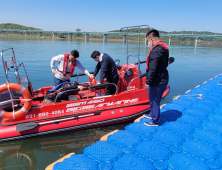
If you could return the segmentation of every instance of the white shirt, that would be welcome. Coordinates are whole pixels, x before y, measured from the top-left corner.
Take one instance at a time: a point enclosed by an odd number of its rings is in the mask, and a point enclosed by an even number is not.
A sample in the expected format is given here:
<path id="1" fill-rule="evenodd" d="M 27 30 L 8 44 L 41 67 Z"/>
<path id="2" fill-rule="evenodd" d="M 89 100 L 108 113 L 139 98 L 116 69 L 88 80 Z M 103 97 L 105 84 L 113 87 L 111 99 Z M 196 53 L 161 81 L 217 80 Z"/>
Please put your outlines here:
<path id="1" fill-rule="evenodd" d="M 102 59 L 103 53 L 102 53 L 100 58 L 99 60 L 101 63 Z"/>
<path id="2" fill-rule="evenodd" d="M 64 62 L 64 54 L 61 54 L 56 56 L 51 59 L 51 64 L 50 62 L 51 69 L 55 69 L 55 62 L 58 62 L 58 65 L 56 69 L 57 71 L 55 75 L 55 77 L 59 79 L 64 81 L 69 79 L 71 77 L 69 73 L 68 73 L 65 75 L 62 74 Z M 89 76 L 90 74 L 82 65 L 78 59 L 76 59 L 76 66 L 84 73 Z M 73 62 L 69 61 L 68 64 L 66 71 L 66 72 L 70 72 L 71 67 L 72 63 Z"/>

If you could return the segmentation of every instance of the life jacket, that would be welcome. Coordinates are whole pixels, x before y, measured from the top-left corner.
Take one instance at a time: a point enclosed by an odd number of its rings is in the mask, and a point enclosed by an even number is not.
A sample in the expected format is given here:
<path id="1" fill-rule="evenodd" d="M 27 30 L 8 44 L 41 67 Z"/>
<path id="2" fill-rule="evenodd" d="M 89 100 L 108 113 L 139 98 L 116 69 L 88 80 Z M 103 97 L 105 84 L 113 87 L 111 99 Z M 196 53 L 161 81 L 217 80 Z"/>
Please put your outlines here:
<path id="1" fill-rule="evenodd" d="M 68 62 L 69 58 L 68 60 L 69 54 L 64 54 L 64 58 L 63 69 L 62 74 L 65 75 L 66 75 L 67 72 L 66 71 L 68 64 Z M 76 63 L 76 59 L 72 61 L 72 63 L 70 71 L 70 75 L 72 75 L 75 69 Z"/>
<path id="2" fill-rule="evenodd" d="M 147 57 L 146 66 L 147 64 L 146 70 L 148 70 L 148 66 L 150 54 L 151 52 L 156 46 L 161 45 L 163 48 L 168 49 L 167 45 L 163 42 L 161 41 L 157 43 L 156 44 L 150 51 Z"/>

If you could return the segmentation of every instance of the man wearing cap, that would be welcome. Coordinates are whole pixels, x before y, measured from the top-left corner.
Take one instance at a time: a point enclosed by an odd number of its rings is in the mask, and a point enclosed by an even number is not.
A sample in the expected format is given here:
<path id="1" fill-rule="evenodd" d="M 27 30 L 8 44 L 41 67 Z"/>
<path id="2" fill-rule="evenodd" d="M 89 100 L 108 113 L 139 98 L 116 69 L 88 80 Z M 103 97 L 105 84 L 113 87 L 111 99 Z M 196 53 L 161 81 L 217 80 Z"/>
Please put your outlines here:
<path id="1" fill-rule="evenodd" d="M 77 58 L 79 57 L 79 52 L 76 50 L 72 50 L 70 54 L 61 54 L 56 56 L 51 59 L 51 67 L 53 75 L 55 75 L 54 82 L 55 86 L 56 86 L 61 83 L 66 81 L 70 81 L 70 77 L 72 76 L 76 66 L 77 66 L 80 70 L 91 78 L 93 78 L 93 75 L 91 74 L 85 69 Z M 58 62 L 58 65 L 56 69 L 55 68 L 55 62 Z"/>

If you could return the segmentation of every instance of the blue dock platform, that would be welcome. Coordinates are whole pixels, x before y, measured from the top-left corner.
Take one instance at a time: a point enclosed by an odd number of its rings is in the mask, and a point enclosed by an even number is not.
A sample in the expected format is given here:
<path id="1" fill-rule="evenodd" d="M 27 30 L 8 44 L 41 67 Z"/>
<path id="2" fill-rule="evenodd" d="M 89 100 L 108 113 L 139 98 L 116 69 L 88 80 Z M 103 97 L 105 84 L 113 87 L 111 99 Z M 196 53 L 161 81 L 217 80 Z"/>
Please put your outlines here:
<path id="1" fill-rule="evenodd" d="M 161 119 L 160 126 L 156 127 L 148 127 L 144 125 L 144 122 L 149 120 L 145 118 L 141 118 L 129 125 L 125 127 L 125 130 L 119 130 L 108 136 L 106 141 L 99 141 L 86 148 L 85 149 L 83 154 L 70 154 L 69 157 L 51 165 L 53 170 L 67 170 L 76 169 L 81 170 L 85 169 L 90 170 L 154 170 L 154 169 L 161 170 L 169 169 L 170 170 L 211 170 L 222 169 L 222 82 L 222 73 L 192 90 L 190 90 L 183 95 L 178 97 L 168 104 L 162 107 L 161 112 Z"/>

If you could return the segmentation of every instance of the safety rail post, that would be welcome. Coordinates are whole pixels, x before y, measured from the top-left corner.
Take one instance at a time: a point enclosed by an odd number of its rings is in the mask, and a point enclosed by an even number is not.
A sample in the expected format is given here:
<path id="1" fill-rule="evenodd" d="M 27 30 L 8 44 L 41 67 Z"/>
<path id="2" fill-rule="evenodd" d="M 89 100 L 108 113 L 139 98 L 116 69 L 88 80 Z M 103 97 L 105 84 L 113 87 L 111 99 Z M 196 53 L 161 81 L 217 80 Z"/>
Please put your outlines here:
<path id="1" fill-rule="evenodd" d="M 127 34 L 126 35 L 128 36 L 128 29 L 131 28 L 138 28 L 138 74 L 140 77 L 140 31 L 141 27 L 148 27 L 149 29 L 149 26 L 147 25 L 139 25 L 137 26 L 124 27 L 119 30 L 123 30 L 126 29 L 127 30 Z M 128 57 L 129 59 L 128 50 L 128 37 L 127 39 L 127 69 L 128 67 Z M 139 78 L 138 84 L 138 88 L 139 90 L 140 81 L 141 81 Z"/>
<path id="2" fill-rule="evenodd" d="M 13 47 L 12 49 L 11 47 L 12 50 L 14 62 L 12 63 L 14 66 L 15 75 L 18 83 L 19 84 L 21 85 L 20 76 L 18 71 L 18 67 L 15 56 L 14 51 Z"/>

